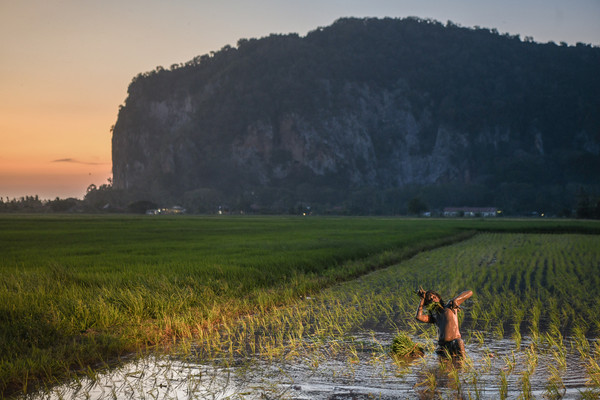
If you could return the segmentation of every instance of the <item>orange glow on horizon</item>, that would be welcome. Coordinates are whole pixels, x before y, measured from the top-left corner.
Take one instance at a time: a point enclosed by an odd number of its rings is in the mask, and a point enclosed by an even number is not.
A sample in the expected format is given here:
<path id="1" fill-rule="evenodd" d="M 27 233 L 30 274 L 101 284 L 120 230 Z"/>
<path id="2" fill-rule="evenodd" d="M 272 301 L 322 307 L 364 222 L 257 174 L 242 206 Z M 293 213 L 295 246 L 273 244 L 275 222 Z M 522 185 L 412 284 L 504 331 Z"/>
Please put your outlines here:
<path id="1" fill-rule="evenodd" d="M 37 195 L 43 199 L 65 198 L 70 197 L 83 198 L 87 188 L 92 183 L 99 185 L 107 182 L 107 178 L 112 177 L 111 151 L 110 147 L 111 137 L 109 129 L 112 120 L 114 124 L 116 112 L 108 113 L 80 112 L 71 113 L 49 109 L 35 109 L 24 112 L 15 105 L 9 106 L 3 105 L 0 117 L 0 197 L 10 199 Z"/>
<path id="2" fill-rule="evenodd" d="M 76 160 L 66 161 L 48 161 L 42 162 L 12 161 L 0 160 L 0 197 L 10 199 L 37 195 L 42 199 L 69 198 L 67 197 L 83 198 L 89 185 L 93 183 L 97 185 L 105 184 L 112 175 L 110 163 L 86 164 Z"/>
<path id="3" fill-rule="evenodd" d="M 37 195 L 42 199 L 66 198 L 70 197 L 83 198 L 90 184 L 102 185 L 112 176 L 110 127 L 116 122 L 118 106 L 123 100 L 116 97 L 115 93 L 121 93 L 125 89 L 115 90 L 118 85 L 127 86 L 117 81 L 112 86 L 113 95 L 106 95 L 107 85 L 96 86 L 85 95 L 77 82 L 58 88 L 38 80 L 34 75 L 20 88 L 19 82 L 8 82 L 0 91 L 0 165 L 0 197 L 11 199 Z M 33 87 L 38 87 L 39 92 L 33 91 Z"/>

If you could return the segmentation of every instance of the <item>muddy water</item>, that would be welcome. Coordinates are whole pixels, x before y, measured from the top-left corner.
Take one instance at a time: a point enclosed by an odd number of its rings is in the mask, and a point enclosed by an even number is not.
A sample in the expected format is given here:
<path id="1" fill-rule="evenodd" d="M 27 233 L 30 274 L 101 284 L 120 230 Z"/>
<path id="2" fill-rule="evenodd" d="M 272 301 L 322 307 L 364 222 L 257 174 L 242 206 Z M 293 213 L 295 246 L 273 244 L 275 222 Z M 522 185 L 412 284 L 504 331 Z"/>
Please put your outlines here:
<path id="1" fill-rule="evenodd" d="M 550 367 L 557 364 L 551 353 L 540 348 L 536 353 L 534 368 L 529 366 L 531 341 L 525 338 L 518 350 L 512 340 L 483 340 L 467 339 L 467 360 L 461 365 L 441 359 L 431 351 L 421 358 L 400 362 L 395 361 L 387 352 L 393 337 L 389 332 L 371 332 L 329 342 L 324 340 L 319 347 L 304 353 L 296 353 L 270 361 L 257 359 L 218 361 L 210 365 L 198 363 L 191 354 L 184 357 L 156 356 L 132 361 L 119 368 L 97 376 L 95 380 L 85 379 L 27 397 L 33 399 L 193 399 L 197 398 L 220 399 L 372 399 L 499 399 L 503 392 L 508 399 L 527 398 L 558 398 L 573 399 L 582 398 L 582 391 L 598 396 L 600 388 L 586 386 L 585 367 L 577 355 L 568 352 L 566 359 L 567 367 L 561 370 L 559 383 L 552 386 Z M 532 370 L 529 380 L 523 378 Z M 502 373 L 506 378 L 503 388 Z"/>

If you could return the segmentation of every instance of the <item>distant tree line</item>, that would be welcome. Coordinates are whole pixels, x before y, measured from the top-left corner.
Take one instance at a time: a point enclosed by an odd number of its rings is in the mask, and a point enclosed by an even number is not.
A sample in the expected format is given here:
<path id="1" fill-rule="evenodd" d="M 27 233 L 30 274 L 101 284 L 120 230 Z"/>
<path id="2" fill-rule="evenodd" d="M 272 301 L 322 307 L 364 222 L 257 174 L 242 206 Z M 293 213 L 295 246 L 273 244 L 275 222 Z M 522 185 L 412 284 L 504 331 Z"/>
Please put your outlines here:
<path id="1" fill-rule="evenodd" d="M 207 189 L 198 193 L 189 194 L 179 205 L 185 208 L 190 214 L 280 214 L 303 215 L 400 215 L 419 216 L 427 212 L 433 216 L 441 216 L 444 207 L 455 204 L 479 206 L 493 204 L 485 201 L 485 194 L 477 195 L 478 187 L 466 187 L 453 194 L 454 202 L 447 204 L 447 198 L 439 199 L 440 193 L 449 190 L 449 186 L 432 185 L 427 187 L 417 186 L 402 189 L 390 189 L 386 191 L 377 191 L 366 188 L 348 193 L 347 199 L 341 203 L 328 203 L 320 201 L 317 197 L 308 198 L 315 201 L 298 200 L 292 193 L 279 190 L 266 190 L 261 193 L 246 193 L 233 201 L 217 191 Z M 127 196 L 120 190 L 114 189 L 110 183 L 97 186 L 91 183 L 83 199 L 71 198 L 48 200 L 42 200 L 36 195 L 10 199 L 0 197 L 0 213 L 121 213 L 144 214 L 147 210 L 174 206 L 175 204 L 159 204 L 149 200 L 127 200 Z M 553 193 L 538 193 L 533 187 L 529 195 L 537 198 L 539 208 L 521 208 L 517 205 L 501 209 L 504 216 L 533 216 L 566 217 L 584 219 L 600 219 L 600 191 L 591 192 L 580 186 L 574 195 L 572 203 L 564 203 L 558 212 L 548 212 L 549 208 L 543 205 L 552 203 L 552 199 L 546 199 Z M 555 193 L 555 201 L 562 201 L 562 194 Z M 507 191 L 520 190 L 515 186 L 510 186 Z M 518 193 L 518 198 L 528 195 L 524 193 Z"/>
<path id="2" fill-rule="evenodd" d="M 53 200 L 42 200 L 36 195 L 34 196 L 25 196 L 18 198 L 0 198 L 0 212 L 6 213 L 13 212 L 39 213 L 54 212 L 74 212 L 81 209 L 82 201 L 75 198 L 69 198 L 63 199 L 57 198 Z"/>
<path id="3" fill-rule="evenodd" d="M 98 186 L 94 184 L 90 184 L 83 199 L 73 198 L 61 198 L 57 197 L 52 200 L 40 199 L 38 195 L 24 196 L 18 198 L 0 197 L 0 213 L 116 213 L 120 212 L 127 213 L 144 213 L 147 209 L 159 207 L 156 204 L 148 201 L 137 201 L 124 203 L 124 197 L 120 191 L 113 189 L 110 177 L 108 183 Z"/>

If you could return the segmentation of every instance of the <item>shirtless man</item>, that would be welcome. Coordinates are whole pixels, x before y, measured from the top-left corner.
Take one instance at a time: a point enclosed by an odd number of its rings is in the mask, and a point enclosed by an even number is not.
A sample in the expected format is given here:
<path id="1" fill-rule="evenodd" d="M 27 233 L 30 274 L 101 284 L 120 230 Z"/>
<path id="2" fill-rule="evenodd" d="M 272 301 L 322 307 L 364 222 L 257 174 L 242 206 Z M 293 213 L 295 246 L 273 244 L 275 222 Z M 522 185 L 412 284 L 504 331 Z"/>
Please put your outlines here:
<path id="1" fill-rule="evenodd" d="M 440 354 L 444 355 L 464 357 L 465 353 L 464 344 L 460 334 L 457 314 L 460 304 L 473 295 L 473 291 L 469 290 L 463 292 L 444 305 L 440 295 L 435 291 L 419 289 L 417 293 L 421 299 L 416 314 L 416 319 L 421 322 L 436 324 L 439 333 L 438 340 L 439 347 L 436 351 Z M 428 306 L 429 311 L 427 315 L 423 313 L 423 306 Z"/>

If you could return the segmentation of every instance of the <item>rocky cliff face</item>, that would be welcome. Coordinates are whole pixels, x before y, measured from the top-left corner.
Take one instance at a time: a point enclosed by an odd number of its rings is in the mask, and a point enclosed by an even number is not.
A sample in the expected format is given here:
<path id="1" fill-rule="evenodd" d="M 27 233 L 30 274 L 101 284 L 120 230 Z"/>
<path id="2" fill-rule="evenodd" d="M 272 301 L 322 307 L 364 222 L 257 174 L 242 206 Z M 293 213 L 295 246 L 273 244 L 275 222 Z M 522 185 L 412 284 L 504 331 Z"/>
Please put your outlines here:
<path id="1" fill-rule="evenodd" d="M 315 31 L 303 38 L 293 35 L 239 42 L 237 49 L 226 47 L 211 57 L 204 56 L 171 70 L 158 70 L 134 78 L 125 105 L 120 111 L 113 133 L 113 183 L 131 198 L 184 203 L 193 210 L 209 211 L 224 203 L 237 208 L 260 207 L 280 212 L 301 202 L 321 205 L 322 209 L 353 209 L 358 212 L 401 212 L 409 197 L 420 196 L 432 206 L 484 203 L 501 206 L 502 198 L 517 187 L 528 193 L 551 184 L 557 190 L 575 182 L 587 185 L 598 185 L 598 177 L 578 176 L 577 161 L 595 169 L 599 164 L 599 99 L 588 91 L 600 88 L 591 71 L 600 66 L 599 49 L 587 47 L 579 49 L 525 43 L 516 38 L 413 19 L 409 20 L 340 20 L 331 27 Z M 546 84 L 538 79 L 555 79 L 557 74 L 567 80 L 568 94 L 557 80 Z M 510 51 L 516 61 L 508 64 L 502 51 Z M 544 64 L 550 58 L 562 64 L 557 68 Z M 440 40 L 455 46 L 451 54 Z M 529 75 L 537 77 L 535 82 L 527 82 Z M 455 194 L 440 197 L 451 189 Z M 554 202 L 567 201 L 558 195 Z M 574 69 L 564 76 L 566 67 Z"/>

